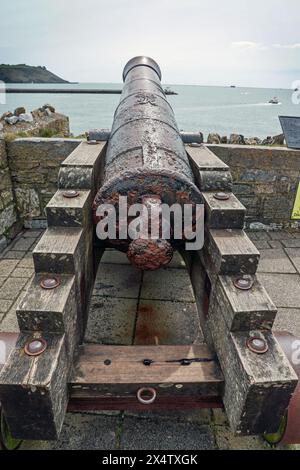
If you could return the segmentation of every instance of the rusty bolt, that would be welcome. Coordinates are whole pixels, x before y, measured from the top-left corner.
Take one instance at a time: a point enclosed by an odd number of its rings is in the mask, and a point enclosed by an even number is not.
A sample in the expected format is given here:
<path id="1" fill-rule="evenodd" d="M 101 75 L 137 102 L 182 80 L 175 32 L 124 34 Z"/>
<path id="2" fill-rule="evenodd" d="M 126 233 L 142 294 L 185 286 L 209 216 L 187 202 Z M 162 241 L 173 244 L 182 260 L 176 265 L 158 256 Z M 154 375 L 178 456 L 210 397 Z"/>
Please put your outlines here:
<path id="1" fill-rule="evenodd" d="M 252 337 L 248 339 L 246 344 L 249 350 L 257 354 L 265 354 L 268 350 L 269 348 L 267 343 L 266 340 L 258 337 Z"/>
<path id="2" fill-rule="evenodd" d="M 29 356 L 38 356 L 42 354 L 46 349 L 47 347 L 47 342 L 42 338 L 38 338 L 40 339 L 34 339 L 30 341 L 26 344 L 24 349 L 25 353 Z"/>
<path id="3" fill-rule="evenodd" d="M 214 198 L 221 201 L 225 201 L 230 199 L 230 194 L 223 192 L 219 192 L 215 194 L 214 193 Z"/>
<path id="4" fill-rule="evenodd" d="M 52 276 L 54 277 L 43 278 L 40 284 L 41 288 L 45 289 L 46 290 L 51 290 L 56 288 L 60 285 L 60 281 L 58 277 L 56 277 Z"/>
<path id="5" fill-rule="evenodd" d="M 63 197 L 68 198 L 75 198 L 79 196 L 79 192 L 75 190 L 67 190 L 63 192 Z"/>
<path id="6" fill-rule="evenodd" d="M 236 279 L 234 282 L 235 287 L 240 290 L 246 290 L 244 291 L 250 290 L 253 286 L 253 280 L 250 278 L 241 277 L 241 278 Z"/>

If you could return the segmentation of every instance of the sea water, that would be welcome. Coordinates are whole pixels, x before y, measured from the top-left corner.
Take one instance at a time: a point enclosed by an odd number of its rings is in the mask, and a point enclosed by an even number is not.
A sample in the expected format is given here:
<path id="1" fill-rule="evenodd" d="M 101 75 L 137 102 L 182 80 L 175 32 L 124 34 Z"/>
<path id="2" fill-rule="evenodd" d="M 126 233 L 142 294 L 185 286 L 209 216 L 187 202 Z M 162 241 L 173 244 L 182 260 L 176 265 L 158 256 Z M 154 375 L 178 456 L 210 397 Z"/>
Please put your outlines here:
<path id="1" fill-rule="evenodd" d="M 258 137 L 262 138 L 281 133 L 278 115 L 295 116 L 300 116 L 300 104 L 294 104 L 292 99 L 293 91 L 285 89 L 242 88 L 175 85 L 169 85 L 172 90 L 179 94 L 175 96 L 168 96 L 169 101 L 173 107 L 180 130 L 191 131 L 202 131 L 207 138 L 208 133 L 213 132 L 228 136 L 232 133 L 238 133 L 248 137 Z M 70 117 L 71 132 L 76 136 L 82 134 L 90 129 L 111 127 L 115 109 L 120 99 L 120 95 L 70 94 L 6 94 L 6 104 L 0 104 L 0 114 L 8 110 L 12 111 L 19 106 L 24 106 L 28 112 L 47 103 L 53 105 L 57 111 Z M 7 85 L 7 87 L 32 88 L 96 88 L 121 89 L 123 84 L 84 83 L 86 84 L 69 84 L 65 85 L 50 84 Z M 269 104 L 269 100 L 276 96 L 279 101 L 278 105 Z"/>

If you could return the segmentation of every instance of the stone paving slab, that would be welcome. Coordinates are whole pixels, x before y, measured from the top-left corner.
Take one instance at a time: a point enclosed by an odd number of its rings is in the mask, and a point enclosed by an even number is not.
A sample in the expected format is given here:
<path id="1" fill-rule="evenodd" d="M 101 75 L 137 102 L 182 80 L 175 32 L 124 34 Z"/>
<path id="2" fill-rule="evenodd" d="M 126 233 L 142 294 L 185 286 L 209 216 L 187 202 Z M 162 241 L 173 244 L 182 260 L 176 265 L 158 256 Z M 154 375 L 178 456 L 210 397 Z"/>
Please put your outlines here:
<path id="1" fill-rule="evenodd" d="M 271 231 L 266 234 L 273 240 L 280 240 L 291 239 L 295 238 L 295 237 L 294 233 L 285 231 Z"/>
<path id="2" fill-rule="evenodd" d="M 283 240 L 281 241 L 282 245 L 286 248 L 300 248 L 300 237 L 299 239 L 295 239 Z"/>
<path id="3" fill-rule="evenodd" d="M 136 418 L 125 417 L 122 428 L 120 444 L 120 448 L 126 450 L 192 450 L 211 450 L 215 448 L 215 444 L 213 432 L 209 426 L 192 424 L 188 422 L 184 423 L 173 421 L 140 419 Z"/>
<path id="4" fill-rule="evenodd" d="M 293 309 L 291 308 L 280 308 L 274 323 L 273 329 L 279 331 L 288 331 L 298 338 L 300 338 L 300 305 L 299 303 L 298 308 Z"/>
<path id="5" fill-rule="evenodd" d="M 300 274 L 300 248 L 286 248 L 286 252 L 293 264 L 296 268 L 298 273 Z"/>
<path id="6" fill-rule="evenodd" d="M 263 285 L 266 289 L 269 295 L 275 304 L 277 308 L 298 308 L 300 304 L 300 280 L 299 275 L 295 274 L 283 274 L 259 273 L 258 278 Z"/>
<path id="7" fill-rule="evenodd" d="M 202 425 L 211 424 L 212 420 L 212 410 L 208 409 L 187 409 L 183 410 L 164 410 L 142 411 L 125 411 L 124 414 L 125 417 L 133 417 L 142 419 L 159 420 L 172 420 L 178 422 L 182 421 L 184 422 L 188 421 L 191 423 Z M 219 409 L 220 412 L 225 416 L 223 410 Z"/>
<path id="8" fill-rule="evenodd" d="M 100 450 L 113 450 L 118 448 L 118 435 L 121 424 L 119 418 L 110 416 L 74 413 L 67 413 L 60 438 L 57 442 L 24 442 L 20 450 Z"/>
<path id="9" fill-rule="evenodd" d="M 24 268 L 18 267 L 12 272 L 11 277 L 14 278 L 29 278 L 33 276 L 34 270 L 31 268 Z"/>
<path id="10" fill-rule="evenodd" d="M 0 277 L 4 277 L 6 278 L 10 275 L 17 265 L 18 264 L 18 260 L 7 259 L 4 259 L 0 260 Z"/>
<path id="11" fill-rule="evenodd" d="M 136 316 L 138 301 L 137 299 L 114 298 L 106 297 L 101 298 L 97 297 L 92 297 L 89 314 L 88 322 L 85 337 L 85 341 L 89 343 L 109 344 L 120 345 L 131 345 L 133 341 Z"/>
<path id="12" fill-rule="evenodd" d="M 25 238 L 33 238 L 37 239 L 38 238 L 43 234 L 44 230 L 40 229 L 42 230 L 26 230 L 23 234 L 22 236 Z"/>
<path id="13" fill-rule="evenodd" d="M 135 336 L 135 345 L 141 345 L 145 344 L 150 345 L 190 344 L 203 341 L 203 336 L 200 329 L 199 320 L 196 304 L 192 303 L 165 301 L 141 300 L 140 299 Z"/>
<path id="14" fill-rule="evenodd" d="M 8 259 L 19 260 L 23 258 L 25 256 L 25 252 L 21 251 L 18 251 L 11 250 L 7 251 L 4 251 L 2 254 L 2 258 L 4 259 Z"/>
<path id="15" fill-rule="evenodd" d="M 28 253 L 22 260 L 18 262 L 18 268 L 31 268 L 33 271 L 34 269 L 34 264 L 33 260 L 32 253 Z"/>
<path id="16" fill-rule="evenodd" d="M 9 300 L 6 300 L 0 299 L 0 313 L 7 313 L 8 311 L 11 307 L 13 303 L 13 299 Z"/>
<path id="17" fill-rule="evenodd" d="M 16 298 L 27 283 L 27 278 L 17 278 L 9 277 L 5 282 L 0 289 L 0 299 L 7 300 L 15 300 Z"/>
<path id="18" fill-rule="evenodd" d="M 145 272 L 143 278 L 143 283 L 140 298 L 147 300 L 167 300 L 189 302 L 193 302 L 195 301 L 191 285 L 189 276 L 186 270 L 180 269 L 171 269 L 167 268 L 152 272 Z"/>
<path id="19" fill-rule="evenodd" d="M 116 266 L 115 264 L 100 264 L 94 288 L 94 294 L 102 297 L 123 298 L 137 298 L 139 293 L 142 276 L 142 273 L 130 265 L 131 266 L 121 265 Z"/>
<path id="20" fill-rule="evenodd" d="M 261 250 L 260 252 L 261 256 L 257 272 L 266 273 L 296 273 L 296 270 L 289 258 L 283 249 L 274 249 L 270 250 Z"/>
<path id="21" fill-rule="evenodd" d="M 35 240 L 35 238 L 28 238 L 23 237 L 18 239 L 16 240 L 18 241 L 13 242 L 10 248 L 15 251 L 22 251 L 26 252 L 30 250 L 34 244 Z"/>
<path id="22" fill-rule="evenodd" d="M 271 448 L 262 438 L 258 436 L 242 437 L 238 436 L 234 436 L 231 431 L 227 427 L 223 426 L 214 426 L 214 433 L 216 441 L 216 445 L 218 449 L 225 450 L 232 450 L 230 449 L 239 450 L 271 450 Z"/>

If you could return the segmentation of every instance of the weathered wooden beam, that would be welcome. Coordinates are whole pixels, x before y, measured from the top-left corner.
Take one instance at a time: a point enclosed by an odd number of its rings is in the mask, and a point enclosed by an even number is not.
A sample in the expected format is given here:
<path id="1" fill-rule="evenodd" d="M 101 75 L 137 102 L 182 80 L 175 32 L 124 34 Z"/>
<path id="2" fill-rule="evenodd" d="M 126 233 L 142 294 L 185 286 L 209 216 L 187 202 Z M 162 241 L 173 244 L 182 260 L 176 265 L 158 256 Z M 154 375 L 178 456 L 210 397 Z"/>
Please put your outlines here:
<path id="1" fill-rule="evenodd" d="M 231 230 L 227 229 L 222 230 L 214 229 L 210 229 L 206 231 L 206 235 L 204 249 L 204 255 L 208 255 L 213 266 L 213 270 L 218 274 L 254 274 L 256 273 L 260 255 L 255 246 L 243 230 Z"/>
<path id="2" fill-rule="evenodd" d="M 236 276 L 219 276 L 214 288 L 214 294 L 211 303 L 211 308 L 220 308 L 222 312 L 228 328 L 231 331 L 271 330 L 276 317 L 277 309 L 264 288 L 255 276 L 252 277 L 253 287 L 249 290 L 241 290 L 235 287 Z"/>
<path id="3" fill-rule="evenodd" d="M 192 146 L 186 146 L 186 148 L 189 159 L 196 181 L 196 183 L 201 191 L 231 191 L 233 185 L 232 178 L 229 167 L 223 162 L 204 145 L 201 145 L 196 147 Z"/>
<path id="4" fill-rule="evenodd" d="M 50 227 L 44 234 L 33 252 L 33 256 L 36 273 L 67 274 L 75 275 L 76 295 L 78 310 L 78 323 L 80 338 L 83 334 L 87 317 L 89 299 L 92 289 L 94 276 L 92 258 L 89 254 L 92 249 L 92 232 L 84 232 L 81 228 L 69 227 Z"/>
<path id="5" fill-rule="evenodd" d="M 33 251 L 33 258 L 35 270 L 36 273 L 53 273 L 76 274 L 76 272 L 81 271 L 83 262 L 82 259 L 84 255 L 84 243 L 83 231 L 81 228 L 71 227 L 51 227 L 46 230 L 41 239 Z"/>
<path id="6" fill-rule="evenodd" d="M 205 206 L 205 222 L 208 227 L 214 229 L 243 229 L 246 211 L 246 209 L 232 193 L 228 193 L 229 199 L 227 200 L 217 200 L 215 192 L 202 192 Z"/>
<path id="7" fill-rule="evenodd" d="M 58 181 L 58 185 L 60 189 L 91 190 L 93 196 L 94 196 L 99 187 L 99 181 L 102 177 L 104 162 L 105 158 L 106 144 L 102 142 L 97 143 L 96 145 L 92 145 L 86 142 L 82 142 L 69 156 L 62 164 L 59 174 Z"/>
<path id="8" fill-rule="evenodd" d="M 76 327 L 78 311 L 78 307 L 76 303 L 75 275 L 58 275 L 60 285 L 54 289 L 46 290 L 41 287 L 41 282 L 44 277 L 44 274 L 36 274 L 32 281 L 24 298 L 16 309 L 17 317 L 20 330 L 26 332 L 49 332 L 59 334 L 65 333 L 70 344 L 70 351 L 74 350 L 74 345 L 76 341 Z"/>
<path id="9" fill-rule="evenodd" d="M 223 172 L 229 171 L 229 166 L 226 164 L 204 145 L 195 146 L 187 145 L 186 148 L 189 159 L 191 164 L 196 170 L 209 171 L 225 171 Z"/>
<path id="10" fill-rule="evenodd" d="M 21 333 L 16 344 L 0 374 L 0 398 L 6 420 L 14 438 L 18 439 L 39 440 L 57 440 L 63 423 L 68 401 L 68 394 L 67 385 L 70 363 L 72 357 L 66 349 L 65 336 L 48 333 Z M 47 343 L 47 349 L 39 356 L 33 357 L 28 355 L 23 351 L 27 342 L 42 337 Z"/>
<path id="11" fill-rule="evenodd" d="M 70 198 L 64 196 L 65 190 L 58 190 L 46 206 L 46 212 L 48 224 L 49 227 L 53 226 L 72 227 L 91 227 L 92 223 L 92 199 L 90 190 L 84 190 L 78 191 L 78 197 Z"/>
<path id="12" fill-rule="evenodd" d="M 73 368 L 74 372 L 70 382 L 70 392 L 73 397 L 102 397 L 135 396 L 140 387 L 155 387 L 158 397 L 174 395 L 178 397 L 183 396 L 219 396 L 223 389 L 223 376 L 213 354 L 205 344 L 181 346 L 116 346 L 90 345 L 86 344 L 80 348 L 78 359 Z M 200 362 L 191 362 L 189 366 L 184 366 L 179 363 L 183 359 L 196 359 Z M 144 363 L 145 359 L 153 361 L 148 367 Z"/>

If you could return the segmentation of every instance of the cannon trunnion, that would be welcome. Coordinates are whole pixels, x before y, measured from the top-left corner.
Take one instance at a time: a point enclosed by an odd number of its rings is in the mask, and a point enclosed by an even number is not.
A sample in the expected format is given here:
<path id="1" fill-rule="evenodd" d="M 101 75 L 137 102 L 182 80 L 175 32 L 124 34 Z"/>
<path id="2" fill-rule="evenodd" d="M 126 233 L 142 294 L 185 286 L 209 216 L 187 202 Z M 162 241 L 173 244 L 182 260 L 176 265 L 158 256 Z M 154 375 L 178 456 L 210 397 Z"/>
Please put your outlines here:
<path id="1" fill-rule="evenodd" d="M 244 231 L 245 208 L 232 193 L 232 180 L 229 168 L 205 146 L 183 146 L 173 113 L 160 85 L 161 73 L 159 67 L 152 59 L 141 57 L 130 60 L 124 70 L 124 88 L 108 144 L 81 142 L 61 165 L 58 180 L 58 190 L 46 208 L 48 228 L 33 252 L 35 275 L 17 311 L 20 334 L 9 347 L 10 353 L 0 365 L 0 399 L 5 419 L 15 439 L 54 440 L 59 437 L 67 410 L 201 408 L 225 407 L 232 430 L 238 434 L 247 435 L 276 432 L 298 382 L 297 375 L 272 332 L 277 309 L 256 276 L 259 259 L 259 253 Z M 102 204 L 111 204 L 118 209 L 119 195 L 128 197 L 128 206 L 142 202 L 159 210 L 162 204 L 205 204 L 205 238 L 203 250 L 184 252 L 182 243 L 176 244 L 173 235 L 152 240 L 142 239 L 108 240 L 109 244 L 127 253 L 130 261 L 141 269 L 156 269 L 167 264 L 178 247 L 182 252 L 193 288 L 205 343 L 198 345 L 115 346 L 102 344 L 84 344 L 83 340 L 96 271 L 105 247 L 96 240 L 96 224 L 102 218 L 96 213 Z M 7 338 L 0 333 L 0 344 L 6 344 Z M 122 220 L 117 218 L 119 229 Z"/>

